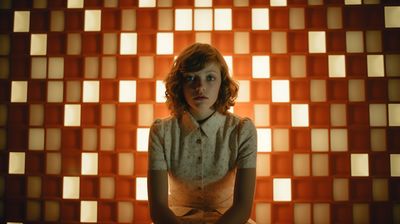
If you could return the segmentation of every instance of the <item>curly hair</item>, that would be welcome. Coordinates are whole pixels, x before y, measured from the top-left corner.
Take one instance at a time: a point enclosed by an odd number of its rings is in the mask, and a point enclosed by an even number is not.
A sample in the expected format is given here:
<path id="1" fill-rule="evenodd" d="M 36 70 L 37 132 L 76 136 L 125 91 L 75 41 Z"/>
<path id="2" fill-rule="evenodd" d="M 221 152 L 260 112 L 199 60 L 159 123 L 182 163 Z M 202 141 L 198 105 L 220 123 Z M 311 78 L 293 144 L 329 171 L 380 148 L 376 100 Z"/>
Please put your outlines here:
<path id="1" fill-rule="evenodd" d="M 213 106 L 215 110 L 219 111 L 221 113 L 225 114 L 229 108 L 235 104 L 239 87 L 237 83 L 230 77 L 228 67 L 221 53 L 214 47 L 208 44 L 199 43 L 195 43 L 184 49 L 176 59 L 172 67 L 165 80 L 166 91 L 165 92 L 167 105 L 173 115 L 178 116 L 182 115 L 183 112 L 188 110 L 189 106 L 184 98 L 183 89 L 183 82 L 184 84 L 183 74 L 191 72 L 196 72 L 204 68 L 208 64 L 214 62 L 220 66 L 221 76 L 221 85 L 219 91 L 218 97 Z"/>

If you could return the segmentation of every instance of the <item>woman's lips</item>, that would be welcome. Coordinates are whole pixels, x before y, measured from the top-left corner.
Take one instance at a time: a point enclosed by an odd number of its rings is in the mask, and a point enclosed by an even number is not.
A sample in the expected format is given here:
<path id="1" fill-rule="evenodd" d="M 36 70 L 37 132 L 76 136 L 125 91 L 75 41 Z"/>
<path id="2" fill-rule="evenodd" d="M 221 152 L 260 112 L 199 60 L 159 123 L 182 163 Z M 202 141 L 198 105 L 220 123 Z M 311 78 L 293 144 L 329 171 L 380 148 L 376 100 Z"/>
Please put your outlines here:
<path id="1" fill-rule="evenodd" d="M 197 96 L 192 99 L 197 100 L 205 100 L 209 98 L 205 96 L 204 96 Z"/>

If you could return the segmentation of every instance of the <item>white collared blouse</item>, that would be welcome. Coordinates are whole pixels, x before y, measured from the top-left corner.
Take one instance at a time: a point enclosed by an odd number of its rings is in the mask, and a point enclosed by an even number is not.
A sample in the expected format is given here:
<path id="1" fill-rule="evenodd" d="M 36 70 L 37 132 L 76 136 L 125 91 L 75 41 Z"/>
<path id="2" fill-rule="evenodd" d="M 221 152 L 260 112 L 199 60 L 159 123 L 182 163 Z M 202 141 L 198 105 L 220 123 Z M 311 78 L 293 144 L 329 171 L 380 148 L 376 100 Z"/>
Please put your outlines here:
<path id="1" fill-rule="evenodd" d="M 186 112 L 180 117 L 170 117 L 162 120 L 158 119 L 154 122 L 150 130 L 149 143 L 149 170 L 168 170 L 170 191 L 169 204 L 177 215 L 187 212 L 187 208 L 195 208 L 210 211 L 214 210 L 223 211 L 229 208 L 233 201 L 233 192 L 236 169 L 245 168 L 256 168 L 257 140 L 256 128 L 249 118 L 241 118 L 231 113 L 223 114 L 217 112 L 200 125 L 190 114 Z"/>

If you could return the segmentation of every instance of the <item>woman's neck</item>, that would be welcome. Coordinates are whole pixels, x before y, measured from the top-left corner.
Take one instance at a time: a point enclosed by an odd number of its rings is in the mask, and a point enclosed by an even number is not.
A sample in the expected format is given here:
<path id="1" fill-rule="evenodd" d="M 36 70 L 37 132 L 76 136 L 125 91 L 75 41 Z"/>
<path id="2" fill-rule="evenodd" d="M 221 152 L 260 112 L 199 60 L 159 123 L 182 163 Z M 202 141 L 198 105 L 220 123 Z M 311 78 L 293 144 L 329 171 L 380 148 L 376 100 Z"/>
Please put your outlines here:
<path id="1" fill-rule="evenodd" d="M 216 111 L 217 110 L 212 109 L 211 111 L 211 109 L 208 111 L 201 112 L 195 111 L 189 111 L 192 116 L 194 117 L 197 122 L 201 123 L 203 122 L 213 115 Z"/>

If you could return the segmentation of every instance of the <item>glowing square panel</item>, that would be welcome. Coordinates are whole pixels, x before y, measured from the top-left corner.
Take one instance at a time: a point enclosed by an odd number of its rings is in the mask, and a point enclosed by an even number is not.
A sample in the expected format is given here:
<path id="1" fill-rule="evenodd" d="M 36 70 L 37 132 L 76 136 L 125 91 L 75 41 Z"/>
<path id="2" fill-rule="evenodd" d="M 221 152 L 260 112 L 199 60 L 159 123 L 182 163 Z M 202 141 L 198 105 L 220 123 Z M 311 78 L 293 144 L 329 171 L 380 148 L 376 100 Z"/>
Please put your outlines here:
<path id="1" fill-rule="evenodd" d="M 326 80 L 311 80 L 310 83 L 310 98 L 311 102 L 322 102 L 326 101 Z"/>
<path id="2" fill-rule="evenodd" d="M 55 151 L 60 149 L 61 147 L 61 130 L 56 128 L 47 128 L 46 131 L 46 150 L 51 150 Z"/>
<path id="3" fill-rule="evenodd" d="M 27 97 L 28 85 L 27 81 L 12 81 L 11 90 L 11 102 L 14 103 L 23 102 L 27 102 Z"/>
<path id="4" fill-rule="evenodd" d="M 174 44 L 174 38 L 173 33 L 157 33 L 157 54 L 160 55 L 173 54 Z"/>
<path id="5" fill-rule="evenodd" d="M 255 104 L 254 107 L 254 122 L 256 126 L 269 126 L 270 124 L 270 108 L 268 104 Z"/>
<path id="6" fill-rule="evenodd" d="M 153 78 L 154 74 L 154 57 L 150 56 L 140 56 L 139 59 L 139 75 L 138 73 L 139 78 Z"/>
<path id="7" fill-rule="evenodd" d="M 119 102 L 136 102 L 136 81 L 134 80 L 121 80 L 119 83 Z"/>
<path id="8" fill-rule="evenodd" d="M 234 53 L 237 54 L 248 54 L 250 50 L 249 51 L 250 45 L 250 37 L 249 32 L 234 32 Z"/>
<path id="9" fill-rule="evenodd" d="M 311 223 L 311 215 L 310 217 L 311 211 L 311 207 L 310 203 L 296 203 L 295 205 L 294 203 L 294 208 L 293 217 L 294 223 Z"/>
<path id="10" fill-rule="evenodd" d="M 144 8 L 152 7 L 156 7 L 156 0 L 139 0 L 138 6 Z"/>
<path id="11" fill-rule="evenodd" d="M 362 79 L 358 80 L 349 80 L 348 85 L 348 95 L 349 101 L 354 102 L 360 102 L 365 101 L 365 87 L 364 80 L 360 80 Z"/>
<path id="12" fill-rule="evenodd" d="M 289 102 L 290 98 L 290 92 L 289 81 L 287 80 L 272 80 L 272 102 Z"/>
<path id="13" fill-rule="evenodd" d="M 67 126 L 80 126 L 81 122 L 81 105 L 77 104 L 66 104 L 64 107 L 64 125 Z"/>
<path id="14" fill-rule="evenodd" d="M 345 0 L 345 5 L 361 5 L 362 3 L 362 1 L 360 0 Z"/>
<path id="15" fill-rule="evenodd" d="M 44 57 L 32 57 L 31 62 L 31 78 L 34 79 L 44 79 L 46 78 L 47 68 L 47 59 Z"/>
<path id="16" fill-rule="evenodd" d="M 347 122 L 346 109 L 346 105 L 344 104 L 331 104 L 330 112 L 331 116 L 330 122 L 332 126 L 345 126 Z"/>
<path id="17" fill-rule="evenodd" d="M 309 53 L 325 53 L 326 51 L 326 38 L 325 31 L 309 31 L 308 34 L 308 39 Z"/>
<path id="18" fill-rule="evenodd" d="M 270 175 L 270 155 L 268 154 L 259 154 L 257 155 L 256 170 L 256 177 L 263 176 L 265 177 Z"/>
<path id="19" fill-rule="evenodd" d="M 276 31 L 271 33 L 271 53 L 274 54 L 282 54 L 287 53 L 287 33 L 285 32 L 276 32 Z"/>
<path id="20" fill-rule="evenodd" d="M 309 109 L 308 104 L 292 104 L 291 107 L 292 127 L 308 127 L 309 125 Z"/>
<path id="21" fill-rule="evenodd" d="M 98 173 L 98 153 L 82 153 L 81 168 L 81 174 L 84 175 L 97 175 Z"/>
<path id="22" fill-rule="evenodd" d="M 329 73 L 329 77 L 336 78 L 345 77 L 346 75 L 345 55 L 329 55 L 328 57 Z"/>
<path id="23" fill-rule="evenodd" d="M 384 7 L 385 21 L 385 27 L 388 28 L 396 28 L 400 27 L 400 22 L 399 18 L 400 12 L 400 6 L 386 6 Z"/>
<path id="24" fill-rule="evenodd" d="M 346 34 L 346 51 L 350 53 L 361 53 L 364 51 L 364 47 L 363 32 L 361 31 L 347 31 Z"/>
<path id="25" fill-rule="evenodd" d="M 223 57 L 228 67 L 229 74 L 232 78 L 233 74 L 233 60 L 232 56 L 229 56 L 223 55 Z"/>
<path id="26" fill-rule="evenodd" d="M 291 77 L 296 78 L 305 77 L 306 75 L 306 57 L 303 55 L 291 55 L 290 60 L 290 67 Z"/>
<path id="27" fill-rule="evenodd" d="M 9 174 L 24 174 L 25 172 L 25 153 L 23 152 L 10 152 L 9 157 Z"/>
<path id="28" fill-rule="evenodd" d="M 81 101 L 82 96 L 82 83 L 79 81 L 67 81 L 66 90 L 66 101 L 76 103 Z"/>
<path id="29" fill-rule="evenodd" d="M 384 77 L 384 59 L 383 55 L 367 55 L 367 69 L 368 77 Z"/>
<path id="30" fill-rule="evenodd" d="M 272 132 L 272 147 L 274 152 L 282 152 L 286 151 L 286 153 L 289 149 L 289 131 L 288 129 L 280 128 L 274 128 Z"/>
<path id="31" fill-rule="evenodd" d="M 61 153 L 46 153 L 46 174 L 60 174 L 61 172 L 62 161 L 61 157 Z"/>
<path id="32" fill-rule="evenodd" d="M 287 6 L 287 0 L 271 0 L 270 2 L 270 6 Z"/>
<path id="33" fill-rule="evenodd" d="M 327 152 L 329 149 L 329 138 L 328 129 L 312 129 L 311 132 L 311 148 L 313 152 Z"/>
<path id="34" fill-rule="evenodd" d="M 51 79 L 62 79 L 64 75 L 64 61 L 63 57 L 51 57 L 49 58 L 48 67 L 48 78 Z"/>
<path id="35" fill-rule="evenodd" d="M 271 223 L 271 204 L 267 203 L 256 203 L 255 207 L 256 213 L 256 222 L 259 223 Z"/>
<path id="36" fill-rule="evenodd" d="M 120 40 L 120 54 L 123 55 L 133 55 L 137 54 L 137 33 L 121 33 Z"/>
<path id="37" fill-rule="evenodd" d="M 193 15 L 192 9 L 176 9 L 175 12 L 175 30 L 181 31 L 184 30 L 192 30 L 192 13 Z"/>
<path id="38" fill-rule="evenodd" d="M 309 176 L 310 174 L 310 155 L 308 154 L 294 154 L 293 157 L 293 175 L 296 176 Z"/>
<path id="39" fill-rule="evenodd" d="M 385 151 L 387 147 L 386 144 L 386 130 L 382 128 L 375 128 L 370 130 L 370 138 L 371 150 L 374 151 Z"/>
<path id="40" fill-rule="evenodd" d="M 255 30 L 268 30 L 269 28 L 269 9 L 267 8 L 252 8 L 252 29 Z"/>
<path id="41" fill-rule="evenodd" d="M 154 119 L 153 116 L 154 113 L 153 104 L 139 104 L 138 107 L 138 125 L 141 126 L 150 126 L 152 123 Z"/>
<path id="42" fill-rule="evenodd" d="M 348 138 L 347 129 L 331 129 L 330 132 L 330 147 L 331 151 L 337 152 L 341 152 L 349 150 L 348 149 Z"/>
<path id="43" fill-rule="evenodd" d="M 289 28 L 292 29 L 304 29 L 305 27 L 305 19 L 304 12 L 305 12 L 304 8 L 290 8 L 289 11 Z"/>
<path id="44" fill-rule="evenodd" d="M 63 177 L 63 199 L 79 199 L 80 193 L 80 178 L 78 177 L 74 177 L 70 176 L 72 177 Z"/>
<path id="45" fill-rule="evenodd" d="M 385 65 L 386 75 L 389 77 L 400 77 L 400 63 L 398 63 L 400 60 L 400 54 L 386 54 L 385 57 Z"/>
<path id="46" fill-rule="evenodd" d="M 48 81 L 47 86 L 47 102 L 55 103 L 56 102 L 63 102 L 63 95 L 64 85 L 63 81 Z"/>
<path id="47" fill-rule="evenodd" d="M 156 82 L 156 102 L 158 103 L 162 103 L 166 102 L 166 99 L 165 94 L 166 88 L 163 82 L 164 81 L 158 80 Z"/>
<path id="48" fill-rule="evenodd" d="M 271 133 L 271 129 L 269 128 L 257 128 L 257 151 L 260 152 L 271 152 L 272 148 Z"/>
<path id="49" fill-rule="evenodd" d="M 212 30 L 213 26 L 213 11 L 210 9 L 195 9 L 194 12 L 194 29 L 197 31 L 208 31 Z"/>
<path id="50" fill-rule="evenodd" d="M 30 128 L 29 131 L 29 150 L 44 150 L 45 133 L 43 128 Z"/>
<path id="51" fill-rule="evenodd" d="M 194 3 L 195 7 L 212 7 L 212 0 L 195 0 Z"/>
<path id="52" fill-rule="evenodd" d="M 100 31 L 101 29 L 101 10 L 85 10 L 84 25 L 84 31 Z"/>
<path id="53" fill-rule="evenodd" d="M 400 111 L 400 104 L 388 104 L 389 116 L 389 126 L 400 126 L 400 115 L 399 117 Z"/>
<path id="54" fill-rule="evenodd" d="M 238 80 L 237 82 L 239 86 L 238 96 L 236 100 L 236 102 L 249 102 L 250 100 L 250 82 L 247 80 Z"/>
<path id="55" fill-rule="evenodd" d="M 331 215 L 330 214 L 331 209 L 330 208 L 330 204 L 328 203 L 317 203 L 313 204 L 313 223 L 329 223 Z"/>
<path id="56" fill-rule="evenodd" d="M 136 200 L 142 200 L 147 201 L 148 199 L 147 194 L 148 196 L 147 189 L 147 178 L 145 177 L 137 177 L 136 180 Z"/>
<path id="57" fill-rule="evenodd" d="M 147 151 L 148 149 L 148 142 L 150 130 L 149 128 L 137 128 L 137 151 Z"/>
<path id="58" fill-rule="evenodd" d="M 289 178 L 274 178 L 273 181 L 273 200 L 276 201 L 291 201 L 291 179 Z"/>
<path id="59" fill-rule="evenodd" d="M 119 153 L 118 156 L 118 174 L 121 175 L 133 175 L 134 169 L 134 157 L 132 153 Z"/>
<path id="60" fill-rule="evenodd" d="M 15 11 L 14 14 L 14 23 L 13 31 L 16 32 L 29 32 L 30 26 L 30 11 Z"/>
<path id="61" fill-rule="evenodd" d="M 328 7 L 327 10 L 327 25 L 328 29 L 340 29 L 343 27 L 342 23 L 343 18 L 342 13 L 342 8 L 340 7 Z"/>
<path id="62" fill-rule="evenodd" d="M 84 0 L 68 0 L 67 3 L 67 8 L 83 8 L 84 2 Z"/>
<path id="63" fill-rule="evenodd" d="M 214 29 L 217 30 L 232 30 L 232 9 L 215 9 L 214 14 Z"/>
<path id="64" fill-rule="evenodd" d="M 374 201 L 387 201 L 389 197 L 388 183 L 387 179 L 381 178 L 383 179 L 373 179 L 372 185 L 373 197 Z"/>
<path id="65" fill-rule="evenodd" d="M 386 104 L 370 104 L 369 107 L 369 116 L 370 126 L 386 126 L 387 124 L 387 115 Z"/>
<path id="66" fill-rule="evenodd" d="M 118 213 L 118 217 L 117 219 L 119 223 L 132 223 L 134 219 L 133 214 L 135 213 L 131 211 L 134 211 L 133 203 L 128 201 L 121 201 L 119 202 L 118 203 L 117 209 Z"/>
<path id="67" fill-rule="evenodd" d="M 252 56 L 252 77 L 255 78 L 269 78 L 270 76 L 270 57 L 268 56 Z"/>
<path id="68" fill-rule="evenodd" d="M 333 181 L 333 199 L 336 201 L 344 201 L 348 200 L 349 194 L 349 183 L 348 179 L 342 178 L 334 178 Z"/>
<path id="69" fill-rule="evenodd" d="M 98 204 L 97 201 L 81 201 L 80 214 L 80 221 L 86 223 L 97 223 L 97 216 L 98 216 L 97 212 L 98 208 Z"/>
<path id="70" fill-rule="evenodd" d="M 369 174 L 369 167 L 368 154 L 351 154 L 351 176 L 368 176 Z"/>
<path id="71" fill-rule="evenodd" d="M 319 153 L 313 153 L 312 156 L 312 175 L 315 176 L 328 176 L 329 174 L 329 161 L 328 154 L 324 153 L 325 154 Z"/>
<path id="72" fill-rule="evenodd" d="M 30 54 L 33 55 L 46 55 L 47 51 L 47 34 L 31 34 Z"/>
<path id="73" fill-rule="evenodd" d="M 82 149 L 85 151 L 93 151 L 97 150 L 98 146 L 97 148 L 98 136 L 97 138 L 98 133 L 96 128 L 84 128 L 82 134 L 83 135 L 82 140 Z"/>
<path id="74" fill-rule="evenodd" d="M 390 164 L 391 176 L 394 176 L 399 177 L 400 175 L 400 154 L 391 154 L 390 157 Z"/>
<path id="75" fill-rule="evenodd" d="M 99 81 L 83 81 L 83 102 L 99 102 Z"/>

